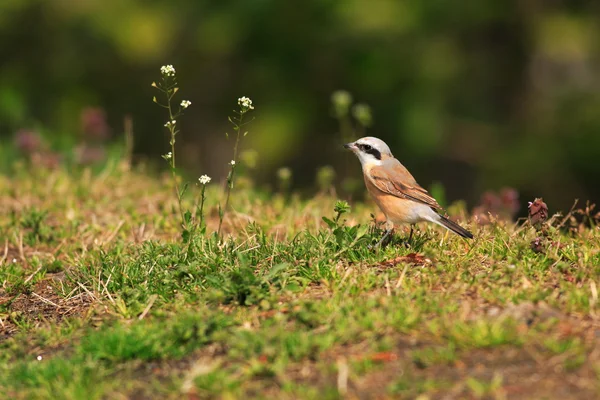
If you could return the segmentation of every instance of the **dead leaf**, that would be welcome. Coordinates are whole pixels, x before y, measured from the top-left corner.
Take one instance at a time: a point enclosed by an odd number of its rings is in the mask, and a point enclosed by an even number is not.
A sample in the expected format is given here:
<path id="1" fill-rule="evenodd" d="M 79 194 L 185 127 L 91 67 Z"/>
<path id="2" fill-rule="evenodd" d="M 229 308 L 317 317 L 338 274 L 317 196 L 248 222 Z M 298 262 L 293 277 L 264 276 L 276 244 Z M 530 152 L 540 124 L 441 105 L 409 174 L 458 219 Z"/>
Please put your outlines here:
<path id="1" fill-rule="evenodd" d="M 393 259 L 384 261 L 380 264 L 383 265 L 390 266 L 394 266 L 399 264 L 406 263 L 417 265 L 423 265 L 432 263 L 430 259 L 421 254 L 415 253 L 411 253 L 405 256 L 399 256 Z"/>
<path id="2" fill-rule="evenodd" d="M 548 217 L 548 207 L 544 202 L 542 198 L 537 198 L 532 202 L 530 202 L 528 207 L 530 223 L 534 226 L 539 225 L 546 221 Z"/>
<path id="3" fill-rule="evenodd" d="M 398 358 L 396 354 L 391 352 L 380 352 L 374 354 L 370 356 L 371 361 L 378 362 L 387 362 L 394 361 Z"/>

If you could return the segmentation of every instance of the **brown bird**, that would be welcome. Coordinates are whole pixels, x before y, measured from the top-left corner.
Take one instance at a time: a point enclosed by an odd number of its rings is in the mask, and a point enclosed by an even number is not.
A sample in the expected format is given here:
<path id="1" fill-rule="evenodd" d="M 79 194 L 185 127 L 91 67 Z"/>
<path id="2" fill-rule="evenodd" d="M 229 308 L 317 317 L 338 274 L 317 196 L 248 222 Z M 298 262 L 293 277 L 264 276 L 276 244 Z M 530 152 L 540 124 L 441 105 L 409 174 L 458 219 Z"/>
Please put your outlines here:
<path id="1" fill-rule="evenodd" d="M 385 234 L 376 246 L 385 245 L 387 240 L 392 235 L 395 224 L 410 224 L 411 228 L 409 242 L 412 237 L 413 224 L 424 221 L 435 223 L 465 238 L 473 238 L 472 233 L 440 214 L 442 208 L 432 196 L 418 184 L 410 173 L 392 154 L 386 143 L 376 137 L 364 137 L 354 142 L 345 144 L 344 147 L 354 152 L 361 161 L 365 184 L 368 191 L 387 219 Z"/>

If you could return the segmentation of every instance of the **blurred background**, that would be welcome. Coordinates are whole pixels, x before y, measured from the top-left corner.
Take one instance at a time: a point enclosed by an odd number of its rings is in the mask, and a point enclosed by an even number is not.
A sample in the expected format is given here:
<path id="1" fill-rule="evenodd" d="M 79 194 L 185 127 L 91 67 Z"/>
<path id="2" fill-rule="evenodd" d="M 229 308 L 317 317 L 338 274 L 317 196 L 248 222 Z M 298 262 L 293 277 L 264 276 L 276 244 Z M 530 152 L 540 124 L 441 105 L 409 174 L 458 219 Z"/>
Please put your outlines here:
<path id="1" fill-rule="evenodd" d="M 425 188 L 443 187 L 446 200 L 465 199 L 470 208 L 479 204 L 483 193 L 509 187 L 519 191 L 521 214 L 532 198 L 542 196 L 553 211 L 569 209 L 574 199 L 600 201 L 600 2 L 579 0 L 479 0 L 456 2 L 381 0 L 249 0 L 245 1 L 159 0 L 1 0 L 0 7 L 0 134 L 5 174 L 11 159 L 36 147 L 46 148 L 47 164 L 59 163 L 67 148 L 74 148 L 81 164 L 103 159 L 104 143 L 123 143 L 125 130 L 133 131 L 135 161 L 165 166 L 160 156 L 169 150 L 164 111 L 151 102 L 156 92 L 149 84 L 160 78 L 160 66 L 174 64 L 181 89 L 179 98 L 193 102 L 181 121 L 182 131 L 178 138 L 178 157 L 192 177 L 205 173 L 216 179 L 224 179 L 233 148 L 224 135 L 232 130 L 227 120 L 241 95 L 253 99 L 255 120 L 242 147 L 249 167 L 257 184 L 275 184 L 280 167 L 290 168 L 293 188 L 310 194 L 319 168 L 330 165 L 338 176 L 337 182 L 360 173 L 359 162 L 340 148 L 346 136 L 365 133 L 382 138 Z M 352 104 L 342 114 L 331 101 L 333 93 L 345 89 L 353 102 L 369 105 L 371 118 L 362 125 L 353 116 Z"/>

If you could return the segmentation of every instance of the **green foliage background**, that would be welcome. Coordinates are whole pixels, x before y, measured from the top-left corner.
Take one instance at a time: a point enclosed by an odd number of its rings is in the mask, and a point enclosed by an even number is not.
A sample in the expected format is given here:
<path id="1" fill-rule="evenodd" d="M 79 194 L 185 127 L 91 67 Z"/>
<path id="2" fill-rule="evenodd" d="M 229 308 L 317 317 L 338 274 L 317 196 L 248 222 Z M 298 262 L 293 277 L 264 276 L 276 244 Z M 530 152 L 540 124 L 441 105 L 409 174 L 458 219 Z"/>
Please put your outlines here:
<path id="1" fill-rule="evenodd" d="M 375 122 L 369 133 L 385 139 L 425 187 L 438 180 L 446 187 L 448 199 L 466 198 L 472 206 L 484 190 L 515 186 L 525 201 L 542 195 L 553 208 L 568 208 L 574 198 L 600 200 L 600 163 L 600 74 L 600 3 L 588 1 L 475 0 L 449 3 L 440 1 L 355 0 L 147 1 L 135 0 L 3 0 L 0 5 L 0 134 L 7 144 L 19 129 L 36 129 L 53 143 L 76 143 L 81 135 L 80 112 L 93 105 L 105 109 L 115 140 L 122 136 L 124 116 L 133 118 L 136 156 L 159 160 L 169 145 L 162 127 L 165 118 L 151 102 L 153 93 L 150 83 L 158 77 L 160 65 L 175 64 L 184 97 L 193 103 L 184 120 L 180 144 L 184 162 L 193 173 L 224 177 L 231 150 L 223 135 L 229 129 L 226 118 L 242 94 L 253 98 L 257 117 L 247 146 L 259 152 L 257 179 L 262 182 L 273 180 L 277 167 L 291 166 L 296 187 L 311 186 L 318 166 L 333 164 L 341 175 L 343 168 L 359 168 L 344 161 L 336 120 L 332 118 L 330 95 L 336 89 L 350 90 L 356 100 L 371 105 Z"/>

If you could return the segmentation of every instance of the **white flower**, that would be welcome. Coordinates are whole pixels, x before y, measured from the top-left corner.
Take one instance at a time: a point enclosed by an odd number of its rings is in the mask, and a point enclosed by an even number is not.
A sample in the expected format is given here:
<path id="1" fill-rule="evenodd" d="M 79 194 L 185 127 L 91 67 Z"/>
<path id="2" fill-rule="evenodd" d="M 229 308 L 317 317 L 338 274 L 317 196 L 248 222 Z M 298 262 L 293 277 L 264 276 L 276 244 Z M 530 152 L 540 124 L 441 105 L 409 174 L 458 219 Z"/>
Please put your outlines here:
<path id="1" fill-rule="evenodd" d="M 42 360 L 42 356 L 40 355 L 38 355 L 37 358 L 38 361 L 41 361 Z"/>
<path id="2" fill-rule="evenodd" d="M 182 100 L 180 104 L 182 108 L 183 107 L 185 109 L 187 108 L 192 104 L 191 101 L 186 100 Z"/>
<path id="3" fill-rule="evenodd" d="M 232 166 L 235 166 L 236 164 L 235 160 L 231 160 L 229 164 Z"/>
<path id="4" fill-rule="evenodd" d="M 15 258 L 13 258 L 12 261 L 13 264 L 17 263 L 17 259 Z"/>
<path id="5" fill-rule="evenodd" d="M 171 120 L 173 121 L 169 121 L 164 124 L 165 128 L 166 127 L 174 126 L 176 124 L 176 120 Z"/>
<path id="6" fill-rule="evenodd" d="M 344 108 L 348 108 L 351 104 L 353 100 L 352 95 L 348 92 L 344 90 L 338 90 L 333 93 L 331 98 L 333 103 L 337 106 Z"/>
<path id="7" fill-rule="evenodd" d="M 208 184 L 211 180 L 211 178 L 210 177 L 206 175 L 202 175 L 199 179 L 200 184 L 204 185 Z"/>
<path id="8" fill-rule="evenodd" d="M 238 105 L 239 105 L 243 108 L 249 110 L 253 110 L 254 108 L 254 106 L 252 104 L 252 100 L 249 98 L 245 96 L 244 96 L 238 99 Z"/>
<path id="9" fill-rule="evenodd" d="M 171 159 L 172 157 L 172 152 L 168 152 L 165 156 L 164 154 L 164 158 L 167 159 Z"/>
<path id="10" fill-rule="evenodd" d="M 292 174 L 291 168 L 283 167 L 277 171 L 277 175 L 279 179 L 283 181 L 287 181 L 291 178 Z"/>
<path id="11" fill-rule="evenodd" d="M 175 72 L 175 68 L 171 65 L 165 65 L 167 66 L 162 66 L 160 70 L 161 70 L 161 74 L 165 75 L 166 76 L 175 76 L 176 70 Z"/>

